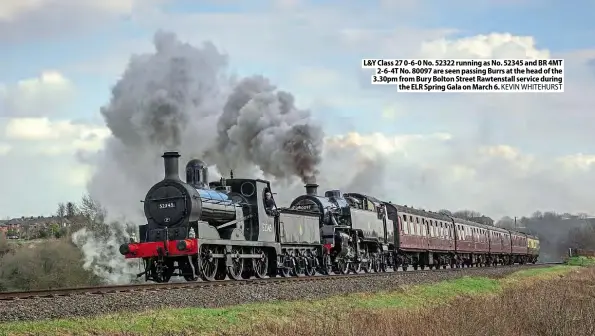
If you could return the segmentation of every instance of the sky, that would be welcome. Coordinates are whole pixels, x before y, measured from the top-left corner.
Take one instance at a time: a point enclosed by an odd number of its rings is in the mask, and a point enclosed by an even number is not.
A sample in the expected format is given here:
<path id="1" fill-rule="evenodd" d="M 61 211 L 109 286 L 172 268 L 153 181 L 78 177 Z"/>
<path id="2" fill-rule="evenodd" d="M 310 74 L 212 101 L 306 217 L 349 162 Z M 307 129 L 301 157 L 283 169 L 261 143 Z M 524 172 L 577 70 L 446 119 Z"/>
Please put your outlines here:
<path id="1" fill-rule="evenodd" d="M 111 134 L 99 111 L 110 101 L 111 89 L 124 72 L 132 55 L 154 52 L 153 36 L 159 29 L 175 33 L 179 39 L 198 47 L 208 40 L 229 57 L 229 73 L 243 76 L 258 74 L 270 78 L 275 85 L 296 95 L 296 105 L 309 110 L 324 127 L 326 152 L 324 172 L 341 178 L 327 178 L 328 188 L 360 188 L 399 203 L 434 209 L 474 209 L 493 217 L 529 215 L 536 210 L 595 213 L 595 134 L 592 130 L 595 124 L 595 25 L 589 15 L 595 11 L 594 1 L 517 0 L 449 1 L 420 0 L 331 1 L 273 0 L 268 1 L 200 0 L 3 0 L 0 4 L 0 181 L 0 218 L 53 214 L 59 202 L 80 200 L 97 169 L 92 160 L 81 160 L 90 155 L 100 155 Z M 361 58 L 564 58 L 566 63 L 565 94 L 399 94 L 393 86 L 370 86 L 370 71 L 361 69 Z M 362 187 L 363 170 L 377 182 Z"/>

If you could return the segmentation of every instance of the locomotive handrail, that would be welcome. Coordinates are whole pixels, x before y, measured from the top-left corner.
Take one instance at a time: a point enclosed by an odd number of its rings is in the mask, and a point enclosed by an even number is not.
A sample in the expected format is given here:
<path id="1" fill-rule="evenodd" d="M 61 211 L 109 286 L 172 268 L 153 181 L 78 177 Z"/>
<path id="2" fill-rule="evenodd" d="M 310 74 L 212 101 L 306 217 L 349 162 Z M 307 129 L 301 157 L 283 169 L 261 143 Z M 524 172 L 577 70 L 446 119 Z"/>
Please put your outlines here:
<path id="1" fill-rule="evenodd" d="M 239 222 L 244 220 L 249 219 L 253 216 L 251 214 L 244 217 L 242 217 L 218 226 L 215 228 L 220 229 L 222 229 L 238 223 Z"/>
<path id="2" fill-rule="evenodd" d="M 184 196 L 169 196 L 171 197 L 155 198 L 149 199 L 149 201 L 159 201 L 168 200 L 184 198 Z"/>
<path id="3" fill-rule="evenodd" d="M 318 216 L 320 215 L 320 212 L 309 210 L 301 210 L 284 207 L 285 208 L 277 208 L 277 211 L 280 213 L 290 212 L 302 214 L 307 213 L 305 214 L 310 214 Z"/>

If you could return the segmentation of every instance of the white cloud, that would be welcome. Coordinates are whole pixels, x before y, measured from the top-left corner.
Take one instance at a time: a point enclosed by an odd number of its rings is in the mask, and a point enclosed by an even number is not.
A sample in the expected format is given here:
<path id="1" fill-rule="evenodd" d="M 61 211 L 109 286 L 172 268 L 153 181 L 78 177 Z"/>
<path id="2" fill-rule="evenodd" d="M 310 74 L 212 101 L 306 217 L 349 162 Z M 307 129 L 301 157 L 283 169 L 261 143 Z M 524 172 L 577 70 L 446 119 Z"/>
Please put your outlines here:
<path id="1" fill-rule="evenodd" d="M 594 195 L 591 185 L 595 180 L 595 157 L 582 155 L 555 158 L 532 155 L 507 145 L 489 146 L 474 146 L 461 151 L 456 139 L 447 134 L 389 136 L 381 134 L 350 134 L 327 139 L 326 159 L 341 158 L 333 162 L 327 161 L 323 170 L 324 178 L 320 183 L 323 189 L 339 187 L 345 190 L 357 190 L 399 203 L 437 210 L 443 208 L 453 209 L 470 208 L 495 216 L 528 214 L 537 209 L 581 212 L 593 212 L 594 208 L 591 201 Z"/>
<path id="2" fill-rule="evenodd" d="M 0 116 L 40 116 L 58 112 L 72 99 L 75 92 L 74 87 L 70 80 L 65 77 L 60 72 L 54 71 L 43 71 L 39 77 L 22 80 L 13 85 L 0 87 Z"/>
<path id="3" fill-rule="evenodd" d="M 0 184 L 11 191 L 10 197 L 0 197 L 0 216 L 14 216 L 48 214 L 54 212 L 57 203 L 69 200 L 78 201 L 94 168 L 90 163 L 83 163 L 81 159 L 98 152 L 103 147 L 105 139 L 111 134 L 104 126 L 78 123 L 68 120 L 54 120 L 44 117 L 39 118 L 20 118 L 0 119 L 0 166 L 3 172 L 0 176 Z M 14 202 L 15 199 L 27 199 L 27 202 Z M 38 192 L 30 193 L 31 188 L 38 188 Z"/>
<path id="4" fill-rule="evenodd" d="M 549 50 L 541 50 L 536 48 L 536 42 L 534 38 L 530 36 L 515 36 L 509 33 L 493 33 L 488 35 L 479 35 L 452 40 L 444 38 L 423 43 L 421 49 L 421 56 L 427 58 L 493 58 L 497 59 L 516 58 L 521 58 L 542 59 L 551 57 Z"/>
<path id="5" fill-rule="evenodd" d="M 34 12 L 47 10 L 52 7 L 62 7 L 64 10 L 77 8 L 82 9 L 86 9 L 90 11 L 104 12 L 112 14 L 123 14 L 132 12 L 135 7 L 146 1 L 130 0 L 60 0 L 59 3 L 53 0 L 3 0 L 0 4 L 0 21 L 14 21 L 27 14 Z"/>
<path id="6" fill-rule="evenodd" d="M 27 150 L 37 153 L 48 155 L 72 154 L 78 151 L 91 152 L 95 152 L 99 150 L 103 147 L 104 140 L 110 135 L 110 131 L 106 127 L 83 124 L 78 124 L 68 120 L 57 121 L 53 121 L 45 117 L 40 118 L 17 118 L 9 119 L 5 127 L 5 137 L 10 140 L 28 141 L 28 145 Z"/>

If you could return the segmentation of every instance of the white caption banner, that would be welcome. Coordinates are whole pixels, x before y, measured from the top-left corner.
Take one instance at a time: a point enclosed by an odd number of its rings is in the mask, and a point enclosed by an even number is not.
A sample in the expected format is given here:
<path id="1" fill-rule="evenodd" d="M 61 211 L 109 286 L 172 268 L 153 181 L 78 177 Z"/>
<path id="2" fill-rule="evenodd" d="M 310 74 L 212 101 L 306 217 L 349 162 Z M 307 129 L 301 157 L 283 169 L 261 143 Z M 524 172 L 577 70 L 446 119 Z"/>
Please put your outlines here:
<path id="1" fill-rule="evenodd" d="M 564 59 L 539 59 L 535 60 L 527 59 L 362 59 L 362 68 L 375 70 L 370 80 L 373 85 L 397 85 L 397 92 L 467 92 L 471 93 L 502 92 L 529 92 L 560 93 L 564 92 Z"/>

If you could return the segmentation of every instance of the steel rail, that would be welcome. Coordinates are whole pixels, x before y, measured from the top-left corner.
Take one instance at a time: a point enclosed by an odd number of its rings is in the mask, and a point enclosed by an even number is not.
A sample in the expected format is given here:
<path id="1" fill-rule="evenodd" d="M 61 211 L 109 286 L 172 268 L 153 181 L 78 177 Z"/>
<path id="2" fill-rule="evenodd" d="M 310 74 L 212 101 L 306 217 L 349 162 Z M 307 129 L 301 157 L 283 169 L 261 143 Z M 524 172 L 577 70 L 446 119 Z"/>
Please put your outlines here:
<path id="1" fill-rule="evenodd" d="M 401 271 L 394 271 L 367 273 L 349 274 L 335 274 L 328 276 L 322 276 L 278 277 L 258 279 L 232 280 L 202 281 L 185 282 L 151 283 L 82 287 L 64 288 L 41 290 L 0 292 L 0 301 L 27 299 L 47 298 L 76 295 L 105 294 L 122 293 L 144 291 L 154 291 L 178 289 L 188 289 L 214 287 L 229 286 L 258 286 L 291 282 L 308 282 L 325 281 L 349 278 L 358 278 L 365 277 L 415 274 L 429 272 L 452 272 L 468 270 L 482 270 L 504 268 L 527 267 L 534 267 L 559 264 L 563 262 L 552 262 L 550 263 L 542 263 L 532 264 L 479 267 L 452 268 L 433 270 Z"/>

